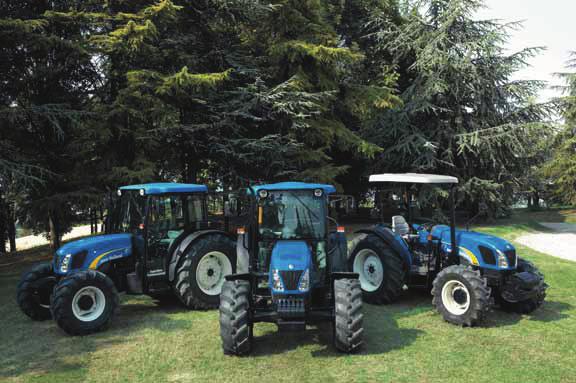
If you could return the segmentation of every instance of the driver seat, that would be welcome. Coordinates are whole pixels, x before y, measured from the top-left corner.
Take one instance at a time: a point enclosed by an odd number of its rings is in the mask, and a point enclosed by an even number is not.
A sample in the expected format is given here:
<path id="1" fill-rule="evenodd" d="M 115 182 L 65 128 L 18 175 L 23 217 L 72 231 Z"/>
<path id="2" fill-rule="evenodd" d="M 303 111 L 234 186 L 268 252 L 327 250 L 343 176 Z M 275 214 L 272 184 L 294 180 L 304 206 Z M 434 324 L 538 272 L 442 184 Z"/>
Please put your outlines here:
<path id="1" fill-rule="evenodd" d="M 392 228 L 393 232 L 403 237 L 409 234 L 410 232 L 410 228 L 407 222 L 403 216 L 399 215 L 397 216 L 393 216 L 392 219 Z"/>

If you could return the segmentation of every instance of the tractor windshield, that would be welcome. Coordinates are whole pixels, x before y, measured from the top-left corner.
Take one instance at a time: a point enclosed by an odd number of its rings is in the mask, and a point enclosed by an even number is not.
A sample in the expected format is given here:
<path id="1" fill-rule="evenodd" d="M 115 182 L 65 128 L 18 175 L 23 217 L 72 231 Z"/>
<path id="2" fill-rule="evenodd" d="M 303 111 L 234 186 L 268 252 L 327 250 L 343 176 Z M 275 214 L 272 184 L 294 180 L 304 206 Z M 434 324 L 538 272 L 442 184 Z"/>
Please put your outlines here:
<path id="1" fill-rule="evenodd" d="M 324 197 L 315 197 L 313 190 L 300 190 L 298 191 L 271 191 L 266 198 L 260 199 L 258 210 L 259 233 L 263 239 L 324 239 L 326 232 L 326 217 Z"/>

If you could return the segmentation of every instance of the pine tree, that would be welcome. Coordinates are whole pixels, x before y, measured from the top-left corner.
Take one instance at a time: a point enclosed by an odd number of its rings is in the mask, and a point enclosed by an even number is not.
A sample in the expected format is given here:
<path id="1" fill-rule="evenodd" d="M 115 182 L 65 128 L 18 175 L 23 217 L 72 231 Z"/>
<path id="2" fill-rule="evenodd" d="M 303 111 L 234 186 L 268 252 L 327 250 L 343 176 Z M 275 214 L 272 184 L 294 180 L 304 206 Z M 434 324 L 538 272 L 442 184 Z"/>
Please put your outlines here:
<path id="1" fill-rule="evenodd" d="M 389 169 L 446 173 L 460 177 L 460 195 L 471 209 L 481 201 L 489 204 L 494 212 L 509 205 L 516 190 L 524 188 L 522 176 L 539 161 L 531 150 L 537 142 L 547 137 L 552 131 L 545 121 L 552 109 L 551 105 L 534 102 L 537 92 L 545 85 L 540 81 L 511 80 L 513 73 L 526 65 L 526 60 L 539 52 L 539 48 L 530 48 L 508 55 L 503 48 L 511 28 L 518 25 L 503 25 L 493 20 L 476 20 L 473 16 L 483 2 L 476 0 L 426 0 L 412 3 L 412 7 L 404 15 L 405 21 L 398 26 L 378 16 L 373 21 L 374 31 L 370 36 L 379 43 L 383 55 L 390 53 L 400 74 L 401 94 L 404 104 L 403 108 L 387 111 L 367 133 L 375 137 L 378 144 L 386 149 L 373 169 L 380 171 Z"/>
<path id="2" fill-rule="evenodd" d="M 84 108 L 96 75 L 88 54 L 79 42 L 82 38 L 78 24 L 65 26 L 50 22 L 44 18 L 44 12 L 68 9 L 69 5 L 65 2 L 39 4 L 33 7 L 26 3 L 2 1 L 0 5 L 0 34 L 3 75 L 0 110 L 0 144 L 3 150 L 0 160 L 0 188 L 9 195 L 17 193 L 23 202 L 18 205 L 18 215 L 21 221 L 39 232 L 49 231 L 53 248 L 58 247 L 62 233 L 69 229 L 73 219 L 72 206 L 89 197 L 89 193 L 76 178 L 75 159 L 76 153 L 70 150 L 85 114 Z"/>
<path id="3" fill-rule="evenodd" d="M 568 204 L 576 205 L 576 73 L 571 72 L 557 74 L 566 81 L 566 86 L 560 88 L 564 92 L 564 96 L 557 100 L 564 120 L 564 126 L 558 134 L 554 137 L 552 146 L 553 148 L 552 158 L 542 167 L 541 173 L 552 185 L 552 191 L 557 201 Z M 572 57 L 568 63 L 568 68 L 572 70 L 576 68 L 576 52 L 572 52 Z"/>

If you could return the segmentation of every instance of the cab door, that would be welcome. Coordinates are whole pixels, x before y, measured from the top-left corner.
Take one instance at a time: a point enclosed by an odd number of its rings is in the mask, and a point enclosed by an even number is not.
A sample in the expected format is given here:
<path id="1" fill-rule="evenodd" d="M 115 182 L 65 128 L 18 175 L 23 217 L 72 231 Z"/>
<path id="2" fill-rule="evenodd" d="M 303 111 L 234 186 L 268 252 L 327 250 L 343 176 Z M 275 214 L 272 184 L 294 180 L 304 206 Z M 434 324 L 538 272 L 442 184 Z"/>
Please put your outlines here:
<path id="1" fill-rule="evenodd" d="M 203 200 L 200 195 L 190 194 L 178 194 L 174 195 L 163 195 L 151 196 L 150 200 L 148 218 L 146 246 L 147 244 L 146 254 L 147 276 L 150 277 L 167 275 L 167 269 L 170 257 L 170 252 L 172 245 L 185 231 L 190 232 L 198 229 L 203 217 Z"/>

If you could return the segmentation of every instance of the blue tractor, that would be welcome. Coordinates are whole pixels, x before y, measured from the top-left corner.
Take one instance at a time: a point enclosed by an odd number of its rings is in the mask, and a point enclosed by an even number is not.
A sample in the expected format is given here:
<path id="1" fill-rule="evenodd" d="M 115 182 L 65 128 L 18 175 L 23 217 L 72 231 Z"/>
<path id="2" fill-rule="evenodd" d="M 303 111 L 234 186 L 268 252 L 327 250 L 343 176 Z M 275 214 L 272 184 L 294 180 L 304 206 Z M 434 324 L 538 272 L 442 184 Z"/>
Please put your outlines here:
<path id="1" fill-rule="evenodd" d="M 151 183 L 121 187 L 118 191 L 118 198 L 106 219 L 106 234 L 89 237 L 65 244 L 56 251 L 52 262 L 37 265 L 23 275 L 17 289 L 17 301 L 22 311 L 33 320 L 43 320 L 53 318 L 64 331 L 72 335 L 83 335 L 102 330 L 109 324 L 118 305 L 118 291 L 130 294 L 146 294 L 159 299 L 175 295 L 186 307 L 205 309 L 218 307 L 220 292 L 226 276 L 235 272 L 236 261 L 235 236 L 223 230 L 211 228 L 207 213 L 207 187 L 202 185 L 171 183 Z"/>
<path id="2" fill-rule="evenodd" d="M 343 228 L 336 225 L 336 231 L 330 233 L 329 224 L 335 222 L 329 218 L 328 195 L 336 191 L 332 185 L 293 182 L 253 186 L 248 191 L 247 225 L 239 230 L 237 248 L 237 274 L 227 276 L 222 291 L 220 303 L 220 330 L 224 354 L 245 355 L 251 351 L 254 322 L 274 322 L 280 330 L 304 331 L 307 325 L 326 321 L 333 325 L 334 343 L 337 349 L 343 352 L 355 352 L 362 344 L 362 294 L 357 274 L 347 272 L 347 243 Z"/>
<path id="3" fill-rule="evenodd" d="M 408 222 L 403 215 L 392 215 L 391 225 L 382 223 L 371 228 L 360 231 L 352 246 L 349 261 L 350 269 L 359 274 L 364 300 L 371 303 L 390 303 L 397 299 L 406 286 L 430 288 L 433 296 L 433 304 L 447 322 L 465 326 L 481 324 L 494 300 L 502 309 L 522 313 L 529 313 L 541 306 L 545 298 L 547 286 L 542 275 L 533 264 L 519 257 L 513 245 L 505 240 L 494 236 L 466 230 L 457 230 L 455 223 L 455 186 L 458 182 L 457 178 L 449 176 L 407 173 L 371 175 L 369 181 L 380 185 L 378 197 L 381 212 L 384 218 L 386 194 L 402 206 L 408 214 Z M 413 217 L 412 213 L 419 187 L 436 187 L 443 184 L 450 185 L 450 225 L 440 224 L 433 220 Z M 383 189 L 382 184 L 391 184 L 402 187 L 399 193 L 397 189 Z"/>

